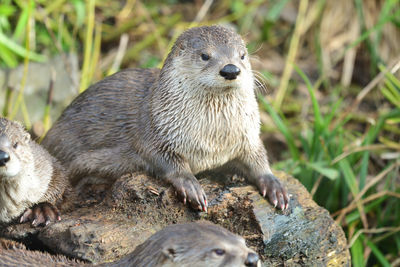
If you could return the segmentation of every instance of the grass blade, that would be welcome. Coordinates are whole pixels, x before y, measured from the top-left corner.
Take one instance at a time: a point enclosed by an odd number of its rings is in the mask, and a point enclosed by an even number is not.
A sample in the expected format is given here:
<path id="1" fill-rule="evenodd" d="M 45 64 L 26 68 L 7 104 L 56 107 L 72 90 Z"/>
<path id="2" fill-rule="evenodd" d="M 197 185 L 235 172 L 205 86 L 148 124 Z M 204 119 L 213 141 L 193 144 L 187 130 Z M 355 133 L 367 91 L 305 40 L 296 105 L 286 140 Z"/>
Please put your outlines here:
<path id="1" fill-rule="evenodd" d="M 12 51 L 16 54 L 22 57 L 27 58 L 30 60 L 41 62 L 45 61 L 46 57 L 44 56 L 31 51 L 26 50 L 26 49 L 7 37 L 7 36 L 0 32 L 0 44 L 6 47 Z"/>
<path id="2" fill-rule="evenodd" d="M 81 79 L 79 91 L 80 93 L 82 92 L 89 86 L 90 82 L 89 78 L 90 76 L 90 64 L 93 52 L 93 44 L 94 22 L 95 18 L 94 16 L 95 4 L 95 0 L 91 0 L 87 1 L 87 9 L 88 11 L 86 25 L 86 37 L 84 45 L 84 57 L 82 69 L 81 74 Z"/>
<path id="3" fill-rule="evenodd" d="M 352 260 L 353 266 L 357 266 L 362 267 L 360 266 L 365 266 L 363 254 L 364 248 L 363 250 L 363 245 L 360 239 L 357 239 L 351 248 Z"/>
<path id="4" fill-rule="evenodd" d="M 326 162 L 316 162 L 310 163 L 306 162 L 305 164 L 309 167 L 326 177 L 327 177 L 332 180 L 334 180 L 338 178 L 339 176 L 339 171 L 333 168 L 328 168 Z"/>
<path id="5" fill-rule="evenodd" d="M 268 112 L 276 125 L 285 138 L 288 143 L 289 149 L 291 153 L 293 159 L 298 160 L 300 160 L 300 154 L 295 144 L 293 135 L 291 133 L 287 126 L 284 124 L 282 120 L 273 108 L 263 96 L 259 95 L 259 99 L 262 104 L 263 108 Z"/>
<path id="6" fill-rule="evenodd" d="M 383 254 L 378 248 L 377 246 L 373 244 L 370 240 L 364 237 L 364 235 L 360 235 L 361 242 L 362 241 L 366 241 L 367 246 L 370 247 L 371 250 L 379 262 L 380 264 L 380 266 L 389 267 L 391 267 L 391 265 L 386 259 Z"/>

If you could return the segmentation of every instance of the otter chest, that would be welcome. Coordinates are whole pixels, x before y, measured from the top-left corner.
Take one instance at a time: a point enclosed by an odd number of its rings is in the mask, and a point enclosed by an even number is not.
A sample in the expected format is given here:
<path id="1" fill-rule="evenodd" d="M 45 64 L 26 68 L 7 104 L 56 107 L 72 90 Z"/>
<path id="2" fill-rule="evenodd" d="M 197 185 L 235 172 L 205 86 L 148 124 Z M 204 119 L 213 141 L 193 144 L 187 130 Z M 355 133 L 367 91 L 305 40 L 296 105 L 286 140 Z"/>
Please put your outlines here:
<path id="1" fill-rule="evenodd" d="M 11 181 L 5 182 L 0 183 L 0 221 L 9 221 L 22 213 L 23 211 L 34 203 L 38 203 L 40 199 L 46 191 L 48 187 L 45 185 L 41 184 L 40 180 L 36 176 L 22 173 L 22 174 Z"/>
<path id="2" fill-rule="evenodd" d="M 228 110 L 218 110 L 211 112 L 205 109 L 201 109 L 191 116 L 186 116 L 180 119 L 185 122 L 183 127 L 179 127 L 178 134 L 175 150 L 187 159 L 193 173 L 197 173 L 206 170 L 218 167 L 236 158 L 247 144 L 249 139 L 254 133 L 258 133 L 258 122 L 251 110 L 239 109 L 237 106 Z"/>

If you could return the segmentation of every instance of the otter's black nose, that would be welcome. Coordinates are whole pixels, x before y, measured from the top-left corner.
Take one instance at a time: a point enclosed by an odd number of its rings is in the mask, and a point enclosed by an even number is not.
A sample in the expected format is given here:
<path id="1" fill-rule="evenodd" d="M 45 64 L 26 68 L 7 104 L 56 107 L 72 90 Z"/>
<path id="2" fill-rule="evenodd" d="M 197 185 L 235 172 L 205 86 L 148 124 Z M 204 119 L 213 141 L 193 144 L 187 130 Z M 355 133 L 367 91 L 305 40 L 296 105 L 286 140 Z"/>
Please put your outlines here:
<path id="1" fill-rule="evenodd" d="M 259 260 L 259 256 L 255 253 L 250 252 L 247 257 L 246 261 L 245 262 L 245 266 L 253 267 L 257 267 L 257 264 Z"/>
<path id="2" fill-rule="evenodd" d="M 226 64 L 220 71 L 220 75 L 226 79 L 228 80 L 232 80 L 237 78 L 237 77 L 240 73 L 240 69 L 236 66 L 232 64 Z"/>
<path id="3" fill-rule="evenodd" d="M 1 150 L 0 151 L 0 167 L 1 167 L 5 166 L 6 162 L 7 162 L 11 159 L 10 158 L 9 154 Z"/>

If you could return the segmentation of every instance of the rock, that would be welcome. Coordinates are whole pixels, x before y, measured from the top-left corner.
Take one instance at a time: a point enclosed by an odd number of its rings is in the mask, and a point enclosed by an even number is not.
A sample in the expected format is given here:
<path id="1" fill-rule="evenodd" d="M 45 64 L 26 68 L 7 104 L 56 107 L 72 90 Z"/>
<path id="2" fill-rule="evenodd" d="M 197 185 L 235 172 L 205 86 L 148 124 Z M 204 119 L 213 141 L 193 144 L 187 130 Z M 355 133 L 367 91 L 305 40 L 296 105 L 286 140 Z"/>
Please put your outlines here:
<path id="1" fill-rule="evenodd" d="M 42 120 L 45 108 L 47 96 L 49 89 L 50 83 L 53 82 L 53 104 L 50 112 L 52 119 L 56 119 L 64 108 L 71 102 L 72 98 L 76 96 L 78 92 L 79 80 L 79 73 L 78 56 L 73 53 L 57 55 L 45 62 L 41 63 L 33 62 L 29 62 L 24 91 L 25 100 L 31 121 L 35 122 L 39 120 Z M 24 66 L 23 64 L 13 69 L 0 69 L 0 98 L 5 100 L 0 102 L 0 110 L 3 110 L 6 100 L 6 89 L 9 88 L 18 93 L 21 86 L 21 81 L 24 74 Z M 23 121 L 21 116 L 16 118 Z"/>
<path id="2" fill-rule="evenodd" d="M 99 185 L 88 186 L 82 189 L 85 197 L 78 203 L 72 212 L 63 215 L 61 221 L 42 228 L 33 228 L 26 224 L 3 227 L 0 231 L 0 236 L 22 241 L 31 249 L 42 249 L 95 263 L 114 261 L 131 252 L 152 234 L 169 224 L 181 223 L 203 219 L 209 220 L 226 228 L 244 237 L 248 245 L 259 253 L 265 266 L 328 266 L 333 265 L 350 266 L 350 257 L 344 233 L 325 210 L 312 201 L 311 196 L 297 180 L 281 172 L 275 174 L 283 180 L 292 196 L 289 209 L 283 212 L 273 208 L 253 187 L 245 184 L 242 179 L 235 177 L 223 184 L 211 179 L 199 179 L 208 197 L 209 205 L 208 213 L 196 212 L 180 203 L 175 196 L 172 187 L 160 181 L 140 173 L 126 175 L 117 180 L 112 187 Z"/>

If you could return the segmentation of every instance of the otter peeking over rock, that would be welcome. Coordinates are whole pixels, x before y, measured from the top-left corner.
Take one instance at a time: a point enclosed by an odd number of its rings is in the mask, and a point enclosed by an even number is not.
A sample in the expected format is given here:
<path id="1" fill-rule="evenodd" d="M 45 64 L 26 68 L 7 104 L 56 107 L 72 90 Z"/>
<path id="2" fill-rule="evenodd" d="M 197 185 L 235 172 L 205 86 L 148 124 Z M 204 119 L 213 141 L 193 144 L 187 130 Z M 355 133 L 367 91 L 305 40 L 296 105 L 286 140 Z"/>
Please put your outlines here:
<path id="1" fill-rule="evenodd" d="M 68 186 L 69 182 L 64 170 L 60 163 L 38 144 L 31 140 L 29 133 L 27 133 L 21 124 L 4 118 L 0 118 L 0 223 L 8 223 L 20 216 L 20 223 L 30 221 L 34 227 L 43 224 L 48 224 L 53 221 L 60 220 L 60 215 L 58 210 L 55 205 L 60 204 L 63 200 L 63 194 L 69 190 Z"/>
<path id="2" fill-rule="evenodd" d="M 207 211 L 207 198 L 201 186 L 194 175 L 207 170 L 212 170 L 232 162 L 258 188 L 263 196 L 267 196 L 271 203 L 283 210 L 288 208 L 289 196 L 285 188 L 270 170 L 266 151 L 260 138 L 260 122 L 258 106 L 254 90 L 255 82 L 245 44 L 241 37 L 233 31 L 220 26 L 204 26 L 186 30 L 176 41 L 161 70 L 157 69 L 129 69 L 121 71 L 93 85 L 77 97 L 65 110 L 44 138 L 42 145 L 65 166 L 73 184 L 77 184 L 83 177 L 104 178 L 114 180 L 126 173 L 143 170 L 164 179 L 173 185 L 179 197 L 196 209 Z"/>
<path id="3" fill-rule="evenodd" d="M 252 250 L 247 247 L 243 238 L 230 232 L 222 227 L 206 222 L 197 222 L 184 224 L 170 225 L 154 234 L 142 244 L 137 247 L 133 252 L 124 257 L 120 260 L 112 263 L 105 263 L 97 266 L 124 266 L 147 267 L 207 267 L 211 266 L 238 267 L 256 267 L 262 265 L 258 255 Z M 84 266 L 84 263 L 69 259 L 61 255 L 52 255 L 37 251 L 32 251 L 25 249 L 23 245 L 10 241 L 0 242 L 0 266 L 30 266 L 34 267 L 39 266 Z"/>
<path id="4" fill-rule="evenodd" d="M 111 266 L 131 266 L 144 267 L 148 266 L 185 267 L 197 267 L 220 266 L 231 267 L 250 266 L 255 267 L 260 266 L 259 256 L 252 250 L 247 247 L 243 238 L 230 232 L 224 228 L 211 223 L 202 221 L 201 222 L 171 225 L 166 227 L 150 237 L 144 243 L 140 245 L 130 254 Z"/>

